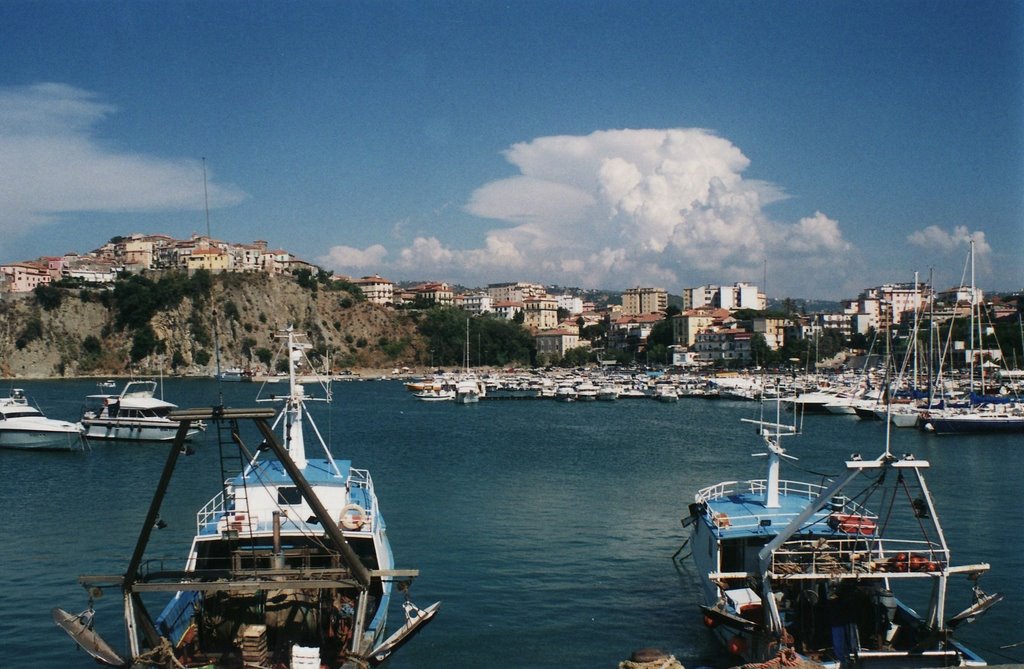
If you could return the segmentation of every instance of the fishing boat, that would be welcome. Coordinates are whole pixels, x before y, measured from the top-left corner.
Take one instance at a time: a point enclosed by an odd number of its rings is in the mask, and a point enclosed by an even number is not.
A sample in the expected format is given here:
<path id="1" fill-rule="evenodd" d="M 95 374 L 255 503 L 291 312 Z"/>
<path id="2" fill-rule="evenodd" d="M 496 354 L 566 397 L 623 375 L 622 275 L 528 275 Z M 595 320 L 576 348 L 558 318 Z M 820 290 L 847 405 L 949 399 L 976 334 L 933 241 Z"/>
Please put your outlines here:
<path id="1" fill-rule="evenodd" d="M 986 661 L 951 637 L 956 628 L 981 614 L 1003 597 L 982 592 L 976 581 L 990 566 L 984 563 L 955 566 L 924 476 L 930 464 L 911 455 L 895 458 L 888 448 L 874 460 L 854 454 L 845 463 L 845 472 L 826 484 L 781 479 L 780 463 L 790 457 L 781 446 L 782 437 L 795 434 L 795 427 L 777 421 L 745 420 L 756 425 L 764 444 L 768 471 L 765 479 L 721 482 L 698 491 L 683 524 L 692 530 L 686 542 L 701 585 L 703 621 L 730 653 L 750 662 L 780 661 L 789 667 L 803 658 L 829 667 L 913 667 L 982 666 Z M 945 602 L 954 577 L 960 575 L 973 582 L 973 602 L 959 614 L 949 616 Z M 923 608 L 916 608 L 893 592 L 899 585 L 923 598 Z"/>
<path id="2" fill-rule="evenodd" d="M 174 439 L 179 428 L 179 423 L 169 417 L 176 405 L 155 397 L 158 382 L 151 380 L 135 380 L 127 383 L 120 394 L 100 394 L 87 396 L 89 404 L 83 414 L 81 421 L 88 439 L 130 440 L 137 441 L 168 441 Z M 192 424 L 186 436 L 190 438 L 206 427 L 201 421 Z"/>
<path id="3" fill-rule="evenodd" d="M 47 418 L 38 408 L 30 405 L 23 389 L 14 388 L 6 398 L 0 398 L 0 448 L 26 450 L 77 450 L 83 448 L 82 436 L 83 428 L 81 424 Z"/>
<path id="4" fill-rule="evenodd" d="M 286 338 L 290 383 L 288 395 L 272 399 L 285 402 L 283 408 L 232 409 L 223 407 L 179 410 L 170 415 L 180 426 L 127 570 L 122 576 L 82 576 L 79 581 L 94 595 L 96 588 L 115 586 L 123 593 L 129 652 L 122 656 L 101 638 L 94 626 L 92 605 L 79 615 L 54 608 L 54 620 L 94 657 L 107 665 L 179 668 L 185 666 L 222 667 L 361 668 L 380 664 L 436 615 L 440 602 L 420 610 L 407 597 L 402 605 L 406 621 L 389 637 L 385 634 L 388 612 L 396 590 L 406 591 L 417 570 L 396 569 L 370 472 L 333 456 L 305 408 L 308 402 L 330 400 L 329 383 L 322 398 L 307 394 L 295 374 L 308 346 L 289 328 Z M 241 472 L 225 480 L 223 489 L 197 512 L 195 535 L 182 570 L 167 570 L 143 558 L 190 424 L 199 419 L 216 421 L 223 465 L 226 449 L 243 459 Z M 145 593 L 174 593 L 156 618 L 151 618 L 141 598 Z M 239 421 L 253 420 L 260 442 L 246 446 Z M 318 457 L 306 457 L 307 428 L 322 452 Z"/>

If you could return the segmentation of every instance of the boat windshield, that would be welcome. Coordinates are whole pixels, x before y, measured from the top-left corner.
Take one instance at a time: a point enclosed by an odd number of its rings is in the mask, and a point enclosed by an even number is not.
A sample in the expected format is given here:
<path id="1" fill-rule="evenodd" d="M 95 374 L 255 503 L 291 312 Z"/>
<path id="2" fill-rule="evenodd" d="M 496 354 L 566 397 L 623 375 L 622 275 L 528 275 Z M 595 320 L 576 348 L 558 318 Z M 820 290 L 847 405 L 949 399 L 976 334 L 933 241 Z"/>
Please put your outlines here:
<path id="1" fill-rule="evenodd" d="M 0 411 L 0 420 L 8 419 L 32 417 L 37 417 L 41 415 L 39 412 L 33 409 L 26 409 L 20 408 L 16 410 Z"/>

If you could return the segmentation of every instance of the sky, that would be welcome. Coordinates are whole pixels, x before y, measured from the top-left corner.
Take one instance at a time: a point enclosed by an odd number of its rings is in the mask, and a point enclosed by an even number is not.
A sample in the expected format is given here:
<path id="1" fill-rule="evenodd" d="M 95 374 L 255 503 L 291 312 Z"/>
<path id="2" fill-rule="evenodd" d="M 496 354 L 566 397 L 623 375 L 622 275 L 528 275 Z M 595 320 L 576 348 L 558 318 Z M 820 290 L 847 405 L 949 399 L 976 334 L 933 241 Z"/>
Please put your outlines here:
<path id="1" fill-rule="evenodd" d="M 161 233 L 185 239 L 196 232 L 232 242 L 264 241 L 339 274 L 478 286 L 511 280 L 610 290 L 652 285 L 678 295 L 684 287 L 752 281 L 774 298 L 843 299 L 880 284 L 933 277 L 939 290 L 969 280 L 968 249 L 974 241 L 976 284 L 989 292 L 1024 289 L 1024 4 L 1015 0 L 691 1 L 602 0 L 287 2 L 143 2 L 6 0 L 0 11 L 0 263 L 92 250 L 118 234 Z"/>

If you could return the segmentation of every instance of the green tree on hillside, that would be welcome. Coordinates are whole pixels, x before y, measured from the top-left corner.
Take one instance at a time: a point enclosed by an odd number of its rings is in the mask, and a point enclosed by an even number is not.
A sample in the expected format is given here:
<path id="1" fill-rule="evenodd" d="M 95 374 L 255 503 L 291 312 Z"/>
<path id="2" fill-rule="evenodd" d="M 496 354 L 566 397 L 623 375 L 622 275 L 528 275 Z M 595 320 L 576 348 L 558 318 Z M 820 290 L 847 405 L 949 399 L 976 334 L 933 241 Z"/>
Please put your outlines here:
<path id="1" fill-rule="evenodd" d="M 529 363 L 532 354 L 533 342 L 528 332 L 519 325 L 501 318 L 492 316 L 481 316 L 470 319 L 470 365 L 504 365 L 512 362 Z M 425 339 L 428 359 L 423 361 L 439 365 L 462 365 L 465 351 L 467 312 L 451 307 L 435 307 L 428 310 L 418 324 L 417 329 Z"/>

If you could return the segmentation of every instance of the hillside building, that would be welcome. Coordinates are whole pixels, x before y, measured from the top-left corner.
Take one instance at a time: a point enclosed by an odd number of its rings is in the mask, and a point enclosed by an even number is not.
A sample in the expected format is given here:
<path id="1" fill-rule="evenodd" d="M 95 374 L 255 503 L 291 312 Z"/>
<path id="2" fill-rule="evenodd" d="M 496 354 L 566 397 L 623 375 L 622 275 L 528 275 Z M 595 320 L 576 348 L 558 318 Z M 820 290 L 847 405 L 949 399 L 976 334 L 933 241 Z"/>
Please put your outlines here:
<path id="1" fill-rule="evenodd" d="M 387 306 L 392 306 L 395 300 L 394 295 L 394 283 L 375 274 L 371 276 L 366 276 L 350 281 L 360 289 L 367 301 L 376 304 Z"/>
<path id="2" fill-rule="evenodd" d="M 709 285 L 683 289 L 683 311 L 707 307 L 726 309 L 732 311 L 740 309 L 765 310 L 767 306 L 767 299 L 764 293 L 761 293 L 756 285 L 739 281 L 732 286 L 725 286 Z"/>
<path id="3" fill-rule="evenodd" d="M 628 316 L 653 313 L 664 313 L 668 305 L 668 295 L 666 290 L 660 288 L 635 287 L 626 290 L 622 296 L 622 314 Z"/>
<path id="4" fill-rule="evenodd" d="M 543 297 L 533 297 L 523 300 L 524 326 L 541 330 L 556 328 L 558 324 L 558 304 L 556 298 L 545 296 Z"/>

